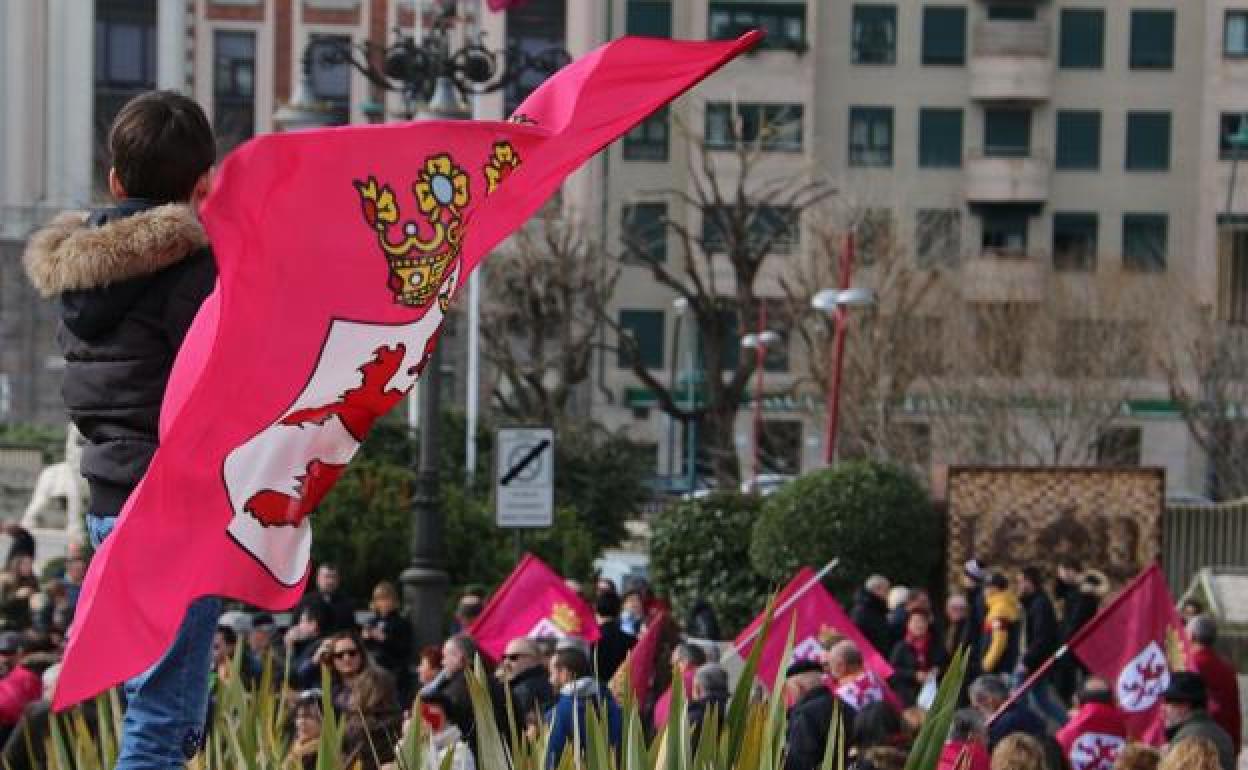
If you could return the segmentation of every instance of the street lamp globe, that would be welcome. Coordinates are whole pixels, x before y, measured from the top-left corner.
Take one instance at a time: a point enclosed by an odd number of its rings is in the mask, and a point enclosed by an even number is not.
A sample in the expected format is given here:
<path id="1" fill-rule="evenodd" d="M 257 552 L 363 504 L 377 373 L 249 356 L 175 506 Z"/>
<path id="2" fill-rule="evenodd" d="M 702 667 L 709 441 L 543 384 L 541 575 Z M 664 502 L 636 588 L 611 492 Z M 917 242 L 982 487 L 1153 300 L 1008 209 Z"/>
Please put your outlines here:
<path id="1" fill-rule="evenodd" d="M 876 295 L 874 290 L 868 287 L 855 287 L 841 290 L 835 289 L 827 289 L 821 290 L 815 294 L 811 301 L 811 307 L 826 313 L 831 313 L 842 307 L 863 307 L 875 304 L 876 300 Z"/>
<path id="2" fill-rule="evenodd" d="M 760 346 L 765 349 L 768 347 L 779 343 L 782 339 L 780 334 L 771 330 L 766 330 L 760 333 L 749 333 L 743 336 L 741 340 L 742 347 L 752 349 Z"/>

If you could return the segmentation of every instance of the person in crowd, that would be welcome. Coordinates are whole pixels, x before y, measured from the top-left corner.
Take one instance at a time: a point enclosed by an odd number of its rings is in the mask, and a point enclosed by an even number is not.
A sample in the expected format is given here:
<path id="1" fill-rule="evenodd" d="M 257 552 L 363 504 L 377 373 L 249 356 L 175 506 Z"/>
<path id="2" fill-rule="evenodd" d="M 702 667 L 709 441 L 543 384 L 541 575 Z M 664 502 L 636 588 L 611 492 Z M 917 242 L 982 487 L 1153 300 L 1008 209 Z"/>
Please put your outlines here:
<path id="1" fill-rule="evenodd" d="M 382 581 L 374 588 L 370 605 L 375 617 L 362 631 L 361 635 L 374 661 L 394 678 L 401 702 L 409 702 L 413 688 L 410 680 L 409 667 L 413 649 L 412 627 L 401 609 L 399 593 L 394 584 L 388 581 Z"/>
<path id="2" fill-rule="evenodd" d="M 226 625 L 219 625 L 215 631 L 212 647 L 212 663 L 214 678 L 219 682 L 230 682 L 233 678 L 235 659 L 239 654 L 238 635 L 234 628 Z M 245 687 L 252 687 L 259 677 L 259 671 L 248 653 L 244 650 L 239 661 L 239 673 Z"/>
<path id="3" fill-rule="evenodd" d="M 418 689 L 422 690 L 436 679 L 442 668 L 442 652 L 440 647 L 432 645 L 427 645 L 420 650 L 417 671 Z"/>
<path id="4" fill-rule="evenodd" d="M 1193 618 L 1205 614 L 1206 610 L 1204 604 L 1198 599 L 1189 597 L 1183 600 L 1180 604 L 1180 613 L 1185 623 Z"/>
<path id="5" fill-rule="evenodd" d="M 266 612 L 255 613 L 252 618 L 250 627 L 247 633 L 247 649 L 249 657 L 256 664 L 258 671 L 263 671 L 265 666 L 270 666 L 279 680 L 286 663 L 286 651 L 277 637 L 277 624 L 272 615 Z"/>
<path id="6" fill-rule="evenodd" d="M 586 736 L 586 710 L 590 703 L 605 716 L 608 730 L 608 741 L 613 750 L 619 748 L 622 732 L 622 721 L 620 709 L 614 698 L 591 674 L 589 656 L 576 648 L 563 648 L 556 651 L 551 663 L 551 684 L 558 692 L 558 697 L 549 717 L 550 728 L 546 761 L 546 766 L 551 769 L 559 765 L 566 750 L 573 745 L 575 735 Z"/>
<path id="7" fill-rule="evenodd" d="M 472 750 L 459 728 L 448 718 L 448 703 L 444 697 L 435 694 L 421 700 L 419 712 L 405 723 L 404 735 L 414 727 L 413 720 L 419 717 L 428 732 L 429 742 L 424 755 L 424 767 L 420 770 L 475 770 L 476 766 L 475 758 Z M 383 770 L 405 770 L 396 764 L 392 767 L 384 767 Z"/>
<path id="8" fill-rule="evenodd" d="M 721 638 L 721 631 L 715 611 L 709 602 L 702 598 L 696 599 L 690 612 L 686 629 L 689 636 L 694 638 L 717 641 Z"/>
<path id="9" fill-rule="evenodd" d="M 962 587 L 968 603 L 967 632 L 966 645 L 970 653 L 967 666 L 967 681 L 973 681 L 981 672 L 980 664 L 983 629 L 987 612 L 985 592 L 985 582 L 988 575 L 987 568 L 977 558 L 970 558 L 963 565 L 961 579 Z"/>
<path id="10" fill-rule="evenodd" d="M 19 556 L 23 555 L 28 556 L 33 560 L 36 554 L 36 542 L 32 534 L 16 520 L 11 520 L 3 524 L 3 533 L 9 535 L 11 539 L 9 551 L 4 560 L 5 564 L 11 564 Z"/>
<path id="11" fill-rule="evenodd" d="M 785 672 L 786 697 L 794 704 L 789 710 L 784 770 L 814 770 L 821 767 L 829 738 L 831 724 L 835 714 L 840 714 L 840 734 L 846 737 L 840 762 L 845 762 L 848 750 L 849 727 L 857 715 L 857 710 L 847 703 L 840 702 L 824 684 L 822 668 L 814 661 L 805 660 L 792 663 Z"/>
<path id="12" fill-rule="evenodd" d="M 1055 738 L 1066 760 L 1073 764 L 1079 759 L 1084 759 L 1084 749 L 1075 745 L 1082 734 L 1093 733 L 1105 736 L 1112 736 L 1124 741 L 1128 736 L 1127 727 L 1122 712 L 1115 706 L 1113 693 L 1106 681 L 1098 677 L 1089 677 L 1075 698 L 1076 709 L 1072 717 L 1056 734 Z"/>
<path id="13" fill-rule="evenodd" d="M 21 631 L 30 628 L 33 624 L 31 598 L 40 592 L 39 581 L 33 570 L 33 557 L 25 553 L 18 553 L 11 560 L 3 573 L 0 573 L 0 623 L 5 629 Z"/>
<path id="14" fill-rule="evenodd" d="M 888 702 L 878 701 L 864 706 L 855 716 L 849 739 L 851 743 L 849 769 L 854 770 L 882 770 L 886 767 L 903 767 L 905 762 L 904 737 L 902 721 L 896 710 Z"/>
<path id="15" fill-rule="evenodd" d="M 72 619 L 72 607 L 66 584 L 62 579 L 52 578 L 45 581 L 42 591 L 31 598 L 33 627 L 40 632 L 49 634 L 58 642 L 63 639 Z"/>
<path id="16" fill-rule="evenodd" d="M 1055 598 L 1062 606 L 1059 642 L 1065 645 L 1097 613 L 1102 599 L 1109 591 L 1108 577 L 1098 570 L 1081 571 L 1078 561 L 1068 560 L 1058 566 L 1055 588 Z M 1067 699 L 1072 697 L 1084 672 L 1076 657 L 1069 655 L 1061 658 L 1054 667 L 1055 671 L 1054 678 L 1059 695 Z"/>
<path id="17" fill-rule="evenodd" d="M 469 588 L 463 593 L 458 602 L 451 625 L 451 635 L 457 635 L 467 631 L 483 610 L 485 604 L 483 592 L 475 588 Z"/>
<path id="18" fill-rule="evenodd" d="M 401 727 L 401 714 L 395 683 L 390 674 L 375 664 L 357 633 L 352 631 L 340 631 L 323 643 L 316 657 L 319 663 L 331 671 L 331 700 L 343 723 L 344 754 L 348 757 L 347 766 L 358 760 L 365 770 L 377 770 L 378 763 L 392 760 L 391 738 Z"/>
<path id="19" fill-rule="evenodd" d="M 88 564 L 87 558 L 82 554 L 80 548 L 70 552 L 65 563 L 65 574 L 63 579 L 68 605 L 69 617 L 73 617 L 85 578 Z"/>
<path id="20" fill-rule="evenodd" d="M 1111 770 L 1157 770 L 1161 759 L 1161 754 L 1157 749 L 1149 745 L 1136 742 L 1131 742 L 1126 745 L 1119 754 Z"/>
<path id="21" fill-rule="evenodd" d="M 892 649 L 893 645 L 904 636 L 906 623 L 908 618 L 908 606 L 913 596 L 913 592 L 908 586 L 894 585 L 889 590 L 886 602 L 887 608 L 887 618 L 889 634 L 889 646 L 878 650 L 881 654 L 885 654 Z"/>
<path id="22" fill-rule="evenodd" d="M 838 697 L 857 711 L 869 704 L 885 699 L 885 692 L 881 682 L 874 674 L 865 668 L 865 661 L 861 651 L 853 641 L 847 639 L 837 642 L 825 655 L 825 665 L 831 688 Z"/>
<path id="23" fill-rule="evenodd" d="M 529 726 L 540 724 L 555 699 L 548 671 L 544 666 L 539 647 L 532 639 L 521 637 L 511 640 L 507 645 L 497 672 L 504 687 L 510 691 L 510 718 L 505 710 L 508 703 L 506 697 L 500 697 L 494 705 L 497 711 L 500 734 L 509 737 L 513 723 L 518 736 L 524 734 Z"/>
<path id="24" fill-rule="evenodd" d="M 1049 770 L 1047 755 L 1042 741 L 1034 735 L 1023 733 L 1014 733 L 1006 736 L 993 748 L 991 756 L 991 770 Z"/>
<path id="25" fill-rule="evenodd" d="M 979 661 L 981 671 L 986 674 L 1011 675 L 1018 661 L 1021 612 L 1021 606 L 1016 595 L 1010 590 L 1008 580 L 1002 573 L 992 573 L 986 580 L 984 589 L 986 612 L 981 632 Z"/>
<path id="26" fill-rule="evenodd" d="M 1219 749 L 1215 743 L 1207 738 L 1190 737 L 1181 740 L 1171 746 L 1163 756 L 1158 766 L 1159 770 L 1219 770 L 1228 766 L 1221 759 Z"/>
<path id="27" fill-rule="evenodd" d="M 1194 672 L 1172 672 L 1169 684 L 1163 696 L 1163 715 L 1167 739 L 1172 748 L 1186 739 L 1205 739 L 1212 743 L 1216 750 L 1222 770 L 1235 770 L 1236 760 L 1233 741 L 1226 731 L 1211 718 L 1207 711 L 1207 692 L 1205 684 L 1200 675 Z M 1167 756 L 1161 765 L 1166 765 Z"/>
<path id="28" fill-rule="evenodd" d="M 317 569 L 314 589 L 306 595 L 299 606 L 300 610 L 310 607 L 320 608 L 319 617 L 323 619 L 322 633 L 333 634 L 343 631 L 350 631 L 356 629 L 353 600 L 340 588 L 341 576 L 338 567 L 331 563 L 323 563 Z"/>
<path id="29" fill-rule="evenodd" d="M 894 674 L 890 681 L 894 691 L 904 706 L 911 706 L 916 703 L 920 691 L 929 680 L 936 681 L 947 662 L 947 656 L 942 641 L 932 630 L 930 616 L 926 610 L 918 608 L 911 611 L 907 621 L 903 638 L 894 645 L 889 661 L 894 669 Z"/>
<path id="30" fill-rule="evenodd" d="M 890 588 L 889 579 L 877 574 L 869 577 L 857 593 L 850 613 L 852 621 L 874 648 L 879 651 L 891 650 L 891 636 L 889 630 L 887 612 L 887 600 Z"/>
<path id="31" fill-rule="evenodd" d="M 692 741 L 690 745 L 697 750 L 702 732 L 708 720 L 713 720 L 717 726 L 722 726 L 726 717 L 729 701 L 729 680 L 727 670 L 717 663 L 707 663 L 698 667 L 694 674 L 692 691 L 687 713 L 691 731 Z M 720 734 L 718 728 L 713 734 Z"/>
<path id="32" fill-rule="evenodd" d="M 694 674 L 698 668 L 707 663 L 706 654 L 702 647 L 689 641 L 676 643 L 672 649 L 669 662 L 674 675 L 679 675 L 687 698 L 692 689 Z M 670 713 L 670 693 L 666 693 L 656 702 L 653 712 L 653 724 L 656 730 L 660 730 L 667 725 Z"/>
<path id="33" fill-rule="evenodd" d="M 43 694 L 40 699 L 27 705 L 0 752 L 0 766 L 8 770 L 43 770 L 51 766 L 47 752 L 50 741 L 52 713 L 51 706 L 60 666 L 55 652 L 33 653 L 25 662 L 26 666 L 36 668 L 40 665 L 37 658 L 42 658 L 45 663 L 51 663 L 43 670 L 42 679 Z M 98 740 L 99 721 L 96 701 L 88 700 L 77 707 L 81 714 L 88 734 L 92 740 Z"/>
<path id="34" fill-rule="evenodd" d="M 315 770 L 316 766 L 323 723 L 322 704 L 322 692 L 316 689 L 310 689 L 302 692 L 297 696 L 292 714 L 293 728 L 292 740 L 282 770 Z"/>
<path id="35" fill-rule="evenodd" d="M 945 602 L 945 621 L 943 638 L 944 648 L 948 654 L 952 654 L 963 647 L 969 645 L 971 637 L 970 620 L 970 605 L 965 595 L 954 593 Z"/>
<path id="36" fill-rule="evenodd" d="M 1239 755 L 1241 747 L 1242 719 L 1238 675 L 1235 667 L 1215 651 L 1214 647 L 1217 637 L 1217 623 L 1210 615 L 1198 615 L 1187 622 L 1186 628 L 1190 642 L 1188 654 L 1188 669 L 1198 674 L 1205 684 L 1207 695 L 1207 710 L 1210 717 L 1225 730 L 1232 740 L 1235 756 Z"/>
<path id="37" fill-rule="evenodd" d="M 983 717 L 975 709 L 960 709 L 954 713 L 948 737 L 943 746 L 936 770 L 990 770 L 990 757 L 987 747 L 987 733 Z"/>
<path id="38" fill-rule="evenodd" d="M 613 594 L 619 596 L 616 584 L 612 579 L 604 577 L 600 577 L 596 580 L 595 591 L 595 598 L 607 594 Z"/>
<path id="39" fill-rule="evenodd" d="M 447 700 L 447 716 L 470 744 L 475 745 L 475 723 L 467 681 L 466 670 L 475 663 L 478 653 L 477 646 L 470 636 L 460 633 L 449 637 L 442 647 L 442 668 L 437 677 L 421 690 L 422 697 L 428 694 L 439 694 Z"/>
<path id="40" fill-rule="evenodd" d="M 617 594 L 609 592 L 598 594 L 595 604 L 595 613 L 601 637 L 595 644 L 592 651 L 595 670 L 601 682 L 605 685 L 610 680 L 636 643 L 636 637 L 622 630 L 620 622 L 621 602 Z"/>
<path id="41" fill-rule="evenodd" d="M 20 650 L 21 636 L 17 631 L 0 631 L 0 677 L 7 676 L 16 664 Z"/>
<path id="42" fill-rule="evenodd" d="M 636 637 L 641 634 L 646 619 L 644 605 L 640 591 L 628 591 L 622 598 L 621 602 L 620 625 L 623 632 Z"/>
<path id="43" fill-rule="evenodd" d="M 43 673 L 56 659 L 54 647 L 46 635 L 31 633 L 21 637 L 18 650 L 9 673 L 0 679 L 0 746 L 6 741 L 22 717 L 27 706 L 41 699 L 43 692 Z"/>
<path id="44" fill-rule="evenodd" d="M 1009 687 L 1001 676 L 985 674 L 979 677 L 971 684 L 969 693 L 972 706 L 988 724 L 988 745 L 990 750 L 994 749 L 1003 738 L 1014 733 L 1024 733 L 1038 738 L 1046 735 L 1046 728 L 1042 721 L 1021 703 L 1016 702 L 993 721 L 993 717 L 1009 697 Z"/>
<path id="45" fill-rule="evenodd" d="M 1055 610 L 1051 600 L 1044 588 L 1042 572 L 1038 566 L 1030 565 L 1021 570 L 1018 576 L 1019 595 L 1024 614 L 1019 665 L 1016 672 L 1016 684 L 1020 684 L 1047 662 L 1057 650 L 1059 629 Z M 1065 724 L 1067 716 L 1065 707 L 1058 701 L 1050 683 L 1051 676 L 1047 674 L 1027 690 L 1027 700 L 1032 709 L 1053 724 L 1059 726 Z"/>
<path id="46" fill-rule="evenodd" d="M 321 686 L 320 665 L 317 659 L 317 655 L 325 641 L 325 627 L 324 608 L 318 604 L 305 606 L 299 610 L 297 623 L 286 632 L 285 641 L 289 647 L 291 660 L 290 673 L 291 682 L 296 688 L 309 689 Z"/>

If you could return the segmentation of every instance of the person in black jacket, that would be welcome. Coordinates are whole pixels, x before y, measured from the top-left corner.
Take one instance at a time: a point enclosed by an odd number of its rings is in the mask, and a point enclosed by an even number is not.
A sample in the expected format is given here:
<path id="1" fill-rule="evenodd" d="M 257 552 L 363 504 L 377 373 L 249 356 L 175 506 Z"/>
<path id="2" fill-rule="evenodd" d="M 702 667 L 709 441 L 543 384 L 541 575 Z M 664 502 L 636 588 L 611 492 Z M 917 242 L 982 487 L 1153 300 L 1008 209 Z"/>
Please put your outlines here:
<path id="1" fill-rule="evenodd" d="M 475 748 L 476 742 L 475 720 L 465 672 L 476 660 L 478 652 L 475 642 L 468 635 L 460 633 L 451 637 L 444 643 L 442 657 L 443 668 L 431 683 L 422 688 L 421 693 L 437 693 L 445 697 L 449 705 L 447 717 L 460 731 L 465 740 Z"/>
<path id="2" fill-rule="evenodd" d="M 1056 576 L 1054 597 L 1062 606 L 1059 642 L 1065 645 L 1099 611 L 1101 599 L 1108 593 L 1108 579 L 1098 570 L 1082 572 L 1077 562 L 1069 561 L 1059 565 Z M 1077 690 L 1085 672 L 1075 656 L 1066 654 L 1056 665 L 1055 682 L 1060 695 L 1068 701 Z"/>
<path id="3" fill-rule="evenodd" d="M 206 116 L 193 100 L 169 90 L 138 94 L 120 109 L 108 134 L 109 190 L 117 205 L 95 212 L 61 214 L 29 240 L 24 260 L 30 282 L 44 297 L 56 299 L 61 315 L 57 338 L 66 360 L 62 391 L 70 418 L 86 440 L 80 468 L 89 485 L 87 529 L 96 548 L 111 532 L 123 505 L 145 473 L 157 448 L 160 410 L 175 357 L 197 311 L 215 284 L 216 267 L 194 209 L 209 191 L 217 144 Z M 126 686 L 127 710 L 117 769 L 180 766 L 202 746 L 213 635 L 221 609 L 218 597 L 203 597 L 190 604 L 169 654 Z"/>
<path id="4" fill-rule="evenodd" d="M 895 670 L 890 682 L 895 693 L 906 707 L 915 705 L 919 693 L 928 680 L 938 678 L 947 661 L 947 655 L 940 636 L 932 630 L 930 617 L 926 611 L 918 609 L 911 611 L 907 621 L 904 638 L 895 644 L 890 656 L 890 663 Z"/>
<path id="5" fill-rule="evenodd" d="M 391 674 L 395 681 L 400 703 L 408 703 L 412 696 L 412 681 L 410 665 L 413 654 L 413 640 L 411 624 L 401 609 L 399 594 L 394 584 L 388 581 L 381 581 L 374 589 L 372 597 L 372 607 L 376 617 L 361 631 L 361 637 L 377 665 Z"/>
<path id="6" fill-rule="evenodd" d="M 690 729 L 691 741 L 690 745 L 693 751 L 697 751 L 702 733 L 708 719 L 714 718 L 715 722 L 720 728 L 714 732 L 715 736 L 721 734 L 729 705 L 729 680 L 727 671 L 718 663 L 706 663 L 698 668 L 694 674 L 692 691 L 687 713 Z"/>
<path id="7" fill-rule="evenodd" d="M 876 650 L 883 655 L 892 649 L 892 640 L 888 622 L 887 598 L 890 587 L 888 579 L 880 575 L 872 575 L 858 591 L 851 612 L 851 620 Z"/>
<path id="8" fill-rule="evenodd" d="M 1058 624 L 1053 604 L 1043 587 L 1043 576 L 1039 567 L 1033 565 L 1023 568 L 1018 576 L 1019 595 L 1024 611 L 1022 646 L 1018 671 L 1020 683 L 1045 664 L 1058 648 Z M 1067 710 L 1056 698 L 1050 682 L 1052 676 L 1050 672 L 1028 690 L 1027 701 L 1034 711 L 1060 726 L 1067 720 Z"/>
<path id="9" fill-rule="evenodd" d="M 513 721 L 518 736 L 523 735 L 527 728 L 540 726 L 546 713 L 554 703 L 556 697 L 539 648 L 534 640 L 522 636 L 508 642 L 498 670 L 503 687 L 510 690 L 511 715 L 509 720 L 506 710 L 507 700 L 505 694 L 495 700 L 496 717 L 501 735 L 509 744 L 511 725 Z"/>
<path id="10" fill-rule="evenodd" d="M 317 570 L 315 582 L 315 590 L 308 592 L 300 602 L 299 610 L 315 605 L 326 624 L 322 631 L 327 634 L 333 634 L 342 631 L 352 631 L 356 629 L 354 605 L 350 597 L 340 590 L 341 576 L 337 566 L 329 562 L 320 564 Z"/>
<path id="11" fill-rule="evenodd" d="M 833 716 L 839 714 L 841 733 L 844 738 L 841 761 L 845 758 L 851 738 L 848 726 L 852 724 L 856 714 L 855 710 L 835 697 L 823 682 L 822 665 L 813 661 L 798 661 L 786 669 L 786 687 L 795 704 L 788 712 L 787 752 L 783 770 L 810 770 L 821 767 L 829 738 Z"/>
<path id="12" fill-rule="evenodd" d="M 593 647 L 591 659 L 599 682 L 606 686 L 637 642 L 637 637 L 622 630 L 619 619 L 621 608 L 621 600 L 616 593 L 600 593 L 595 601 L 595 615 L 599 625 L 600 637 Z"/>

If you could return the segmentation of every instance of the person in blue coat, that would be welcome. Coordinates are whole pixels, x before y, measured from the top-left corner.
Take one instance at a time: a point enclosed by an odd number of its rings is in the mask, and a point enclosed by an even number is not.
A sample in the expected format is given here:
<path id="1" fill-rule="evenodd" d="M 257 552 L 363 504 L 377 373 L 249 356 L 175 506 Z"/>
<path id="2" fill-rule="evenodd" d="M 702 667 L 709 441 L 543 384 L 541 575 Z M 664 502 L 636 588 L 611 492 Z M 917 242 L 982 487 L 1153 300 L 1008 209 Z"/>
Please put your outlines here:
<path id="1" fill-rule="evenodd" d="M 567 746 L 576 746 L 583 751 L 585 744 L 587 707 L 591 704 L 606 715 L 609 742 L 613 751 L 617 751 L 621 741 L 622 725 L 620 708 L 609 692 L 600 686 L 592 671 L 589 659 L 585 652 L 574 647 L 557 649 L 551 661 L 551 682 L 559 694 L 554 707 L 549 711 L 547 719 L 551 726 L 546 763 L 549 768 L 556 767 Z"/>

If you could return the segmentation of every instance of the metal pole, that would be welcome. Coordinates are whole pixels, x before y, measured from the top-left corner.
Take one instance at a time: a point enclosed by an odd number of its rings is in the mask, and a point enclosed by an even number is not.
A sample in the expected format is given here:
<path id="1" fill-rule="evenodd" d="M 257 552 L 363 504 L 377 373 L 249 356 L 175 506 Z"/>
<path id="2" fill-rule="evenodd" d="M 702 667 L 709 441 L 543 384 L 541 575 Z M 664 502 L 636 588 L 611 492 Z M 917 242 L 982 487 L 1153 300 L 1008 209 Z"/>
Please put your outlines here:
<path id="1" fill-rule="evenodd" d="M 669 381 L 674 390 L 676 383 L 676 373 L 679 357 L 681 330 L 683 319 L 683 312 L 676 316 L 674 331 L 674 340 L 669 369 L 670 374 Z M 676 475 L 675 442 L 675 418 L 669 415 L 668 432 L 667 464 L 669 483 Z"/>
<path id="2" fill-rule="evenodd" d="M 847 312 L 844 306 L 838 305 L 834 313 L 835 331 L 833 357 L 833 374 L 827 395 L 827 408 L 828 412 L 824 445 L 824 462 L 828 467 L 834 463 L 839 413 L 839 402 L 842 377 L 845 340 L 847 321 Z M 841 291 L 848 289 L 851 281 L 854 253 L 854 237 L 852 233 L 846 235 L 846 243 L 842 253 L 840 269 L 841 275 Z"/>
<path id="3" fill-rule="evenodd" d="M 756 370 L 756 390 L 754 396 L 753 454 L 752 463 L 752 478 L 755 494 L 758 494 L 758 485 L 762 421 L 762 398 L 765 356 L 765 347 L 763 336 L 766 326 L 766 301 L 759 300 L 758 325 L 755 348 Z"/>
<path id="4" fill-rule="evenodd" d="M 440 405 L 441 353 L 435 349 L 425 368 L 420 385 L 420 433 L 418 462 L 411 504 L 412 513 L 409 566 L 400 575 L 406 605 L 417 645 L 438 644 L 442 637 L 442 616 L 449 579 L 442 565 L 443 541 L 443 523 L 439 503 L 438 434 Z"/>
<path id="5" fill-rule="evenodd" d="M 688 428 L 686 435 L 686 445 L 688 488 L 690 495 L 696 490 L 697 474 L 696 456 L 697 452 L 697 418 L 694 413 L 696 408 L 696 384 L 695 371 L 699 349 L 699 341 L 697 325 L 691 317 L 690 332 L 690 340 L 688 356 L 686 405 L 689 413 Z"/>

